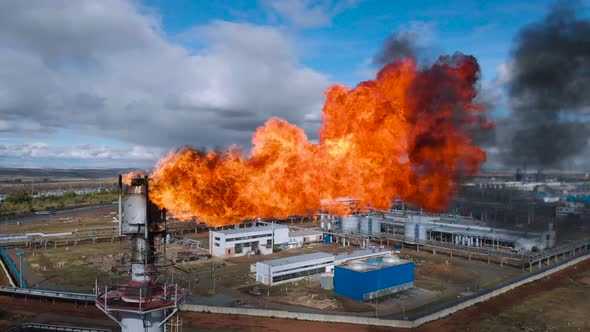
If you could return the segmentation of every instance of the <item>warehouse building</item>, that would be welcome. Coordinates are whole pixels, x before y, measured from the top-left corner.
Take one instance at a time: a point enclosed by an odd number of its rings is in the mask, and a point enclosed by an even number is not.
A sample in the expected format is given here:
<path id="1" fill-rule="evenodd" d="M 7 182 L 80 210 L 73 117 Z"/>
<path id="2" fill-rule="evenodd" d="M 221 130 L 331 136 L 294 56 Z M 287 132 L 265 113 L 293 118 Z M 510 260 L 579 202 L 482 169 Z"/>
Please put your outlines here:
<path id="1" fill-rule="evenodd" d="M 377 298 L 407 289 L 412 288 L 414 283 L 414 263 L 406 260 L 402 260 L 395 256 L 386 256 L 384 257 L 374 257 L 362 260 L 355 260 L 334 268 L 334 290 L 337 294 L 361 301 L 366 301 Z"/>
<path id="2" fill-rule="evenodd" d="M 265 261 L 256 263 L 256 281 L 269 286 L 300 280 L 308 276 L 321 274 L 332 268 L 334 264 L 334 256 L 328 253 L 318 252 L 314 253 L 294 256 Z"/>
<path id="3" fill-rule="evenodd" d="M 273 245 L 281 245 L 289 242 L 289 228 L 284 225 L 273 224 L 273 225 L 247 227 L 245 228 L 238 228 L 210 231 L 210 236 L 209 241 L 211 256 L 226 257 L 240 256 L 259 253 L 264 255 L 273 253 Z"/>
<path id="4" fill-rule="evenodd" d="M 289 242 L 283 245 L 286 248 L 293 248 L 302 247 L 306 245 L 312 244 L 323 243 L 322 231 L 319 231 L 311 229 L 298 229 L 296 230 L 289 230 Z"/>
<path id="5" fill-rule="evenodd" d="M 518 252 L 523 252 L 535 250 L 535 248 L 539 250 L 550 248 L 555 245 L 556 233 L 551 224 L 547 232 L 528 232 L 498 228 L 493 228 L 480 222 L 473 221 L 468 223 L 460 218 L 443 218 L 442 220 L 426 223 L 416 223 L 408 222 L 404 224 L 405 232 L 404 239 L 406 242 L 413 243 L 421 240 L 445 242 L 463 246 L 478 247 L 488 247 L 494 249 L 509 249 Z"/>

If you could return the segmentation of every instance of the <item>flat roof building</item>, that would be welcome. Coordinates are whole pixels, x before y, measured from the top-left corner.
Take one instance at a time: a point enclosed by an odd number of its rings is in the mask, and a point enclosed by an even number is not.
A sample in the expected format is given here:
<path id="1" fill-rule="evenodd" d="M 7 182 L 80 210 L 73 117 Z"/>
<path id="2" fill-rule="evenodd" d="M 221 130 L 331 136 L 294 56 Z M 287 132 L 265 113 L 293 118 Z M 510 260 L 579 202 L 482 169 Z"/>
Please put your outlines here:
<path id="1" fill-rule="evenodd" d="M 310 229 L 300 229 L 296 230 L 289 230 L 289 242 L 285 244 L 285 247 L 288 248 L 302 247 L 302 246 L 315 243 L 319 243 L 323 242 L 322 236 L 323 232 L 321 231 Z"/>
<path id="2" fill-rule="evenodd" d="M 290 282 L 302 279 L 307 276 L 321 274 L 333 268 L 334 264 L 334 256 L 328 253 L 320 252 L 315 253 L 306 254 L 270 260 L 256 263 L 256 281 L 269 286 Z"/>
<path id="3" fill-rule="evenodd" d="M 413 287 L 414 281 L 414 263 L 410 261 L 400 259 L 394 256 L 387 256 L 385 257 L 374 257 L 362 260 L 357 260 L 351 261 L 344 265 L 335 266 L 334 271 L 334 291 L 338 294 L 361 301 L 366 301 L 387 295 Z"/>
<path id="4" fill-rule="evenodd" d="M 251 253 L 259 253 L 264 255 L 273 253 L 273 246 L 283 244 L 289 242 L 289 229 L 286 225 L 272 224 L 274 225 L 257 226 L 210 231 L 210 235 L 209 242 L 211 255 L 219 257 L 222 256 L 228 257 L 237 256 L 242 256 Z"/>

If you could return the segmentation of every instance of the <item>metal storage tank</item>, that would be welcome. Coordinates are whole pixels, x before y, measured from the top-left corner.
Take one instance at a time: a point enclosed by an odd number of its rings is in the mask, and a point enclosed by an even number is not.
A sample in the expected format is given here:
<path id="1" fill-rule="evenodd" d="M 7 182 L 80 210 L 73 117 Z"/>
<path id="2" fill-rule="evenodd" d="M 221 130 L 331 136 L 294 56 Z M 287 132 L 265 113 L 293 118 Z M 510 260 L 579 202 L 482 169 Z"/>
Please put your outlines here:
<path id="1" fill-rule="evenodd" d="M 379 257 L 372 257 L 367 259 L 366 264 L 370 266 L 382 266 L 384 262 L 383 258 Z"/>
<path id="2" fill-rule="evenodd" d="M 407 241 L 414 241 L 416 236 L 416 224 L 414 223 L 406 222 L 404 226 L 404 239 Z"/>
<path id="3" fill-rule="evenodd" d="M 416 225 L 416 229 L 417 239 L 422 240 L 426 240 L 426 228 L 424 224 L 420 224 L 420 223 Z"/>
<path id="4" fill-rule="evenodd" d="M 322 289 L 329 290 L 333 290 L 334 288 L 334 274 L 330 273 L 325 273 L 320 276 L 320 284 Z"/>
<path id="5" fill-rule="evenodd" d="M 397 256 L 392 255 L 388 255 L 383 257 L 383 262 L 387 264 L 396 264 L 400 262 L 400 258 Z"/>
<path id="6" fill-rule="evenodd" d="M 359 218 L 356 216 L 346 216 L 348 217 L 343 217 L 341 222 L 342 228 L 342 232 L 347 233 L 349 233 L 358 232 L 359 228 Z"/>
<path id="7" fill-rule="evenodd" d="M 370 218 L 371 224 L 371 234 L 376 236 L 380 236 L 381 234 L 381 221 L 377 218 Z"/>
<path id="8" fill-rule="evenodd" d="M 366 217 L 364 218 L 360 218 L 359 220 L 359 224 L 360 232 L 363 234 L 370 234 L 371 219 Z"/>
<path id="9" fill-rule="evenodd" d="M 350 269 L 358 271 L 361 271 L 366 269 L 366 264 L 363 262 L 353 262 L 349 264 Z"/>

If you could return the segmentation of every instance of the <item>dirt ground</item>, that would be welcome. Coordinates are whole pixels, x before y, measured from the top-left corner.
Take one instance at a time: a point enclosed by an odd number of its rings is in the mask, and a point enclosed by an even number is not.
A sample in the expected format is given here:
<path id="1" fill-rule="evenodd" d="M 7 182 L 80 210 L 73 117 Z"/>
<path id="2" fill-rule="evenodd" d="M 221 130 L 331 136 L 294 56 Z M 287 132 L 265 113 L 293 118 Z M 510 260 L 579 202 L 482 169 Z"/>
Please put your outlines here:
<path id="1" fill-rule="evenodd" d="M 117 327 L 116 324 L 109 319 L 97 308 L 92 304 L 78 304 L 63 302 L 55 302 L 37 299 L 6 296 L 0 296 L 0 330 L 5 331 L 10 327 L 25 322 L 33 322 L 47 324 L 109 328 L 115 331 Z"/>
<path id="2" fill-rule="evenodd" d="M 281 309 L 285 305 L 332 311 L 371 312 L 377 311 L 382 315 L 408 312 L 453 299 L 462 294 L 503 280 L 520 272 L 520 270 L 456 258 L 408 249 L 402 250 L 401 255 L 416 261 L 416 290 L 405 292 L 403 299 L 393 296 L 378 303 L 360 303 L 323 290 L 319 287 L 319 281 L 297 285 L 288 285 L 269 290 L 271 295 L 263 300 L 247 293 L 255 283 L 250 274 L 250 265 L 258 261 L 321 251 L 336 254 L 358 250 L 355 246 L 344 247 L 333 243 L 286 250 L 267 256 L 236 257 L 223 260 L 218 258 L 176 264 L 175 268 L 161 268 L 162 280 L 180 282 L 182 286 L 189 286 L 188 279 L 193 280 L 192 294 L 205 297 L 213 296 L 213 277 L 211 270 L 214 265 L 221 265 L 220 271 L 215 277 L 218 288 L 216 293 L 248 301 L 249 305 L 271 305 Z M 101 282 L 116 282 L 124 279 L 108 272 L 127 249 L 127 241 L 98 243 L 86 242 L 73 246 L 42 249 L 28 250 L 26 260 L 32 273 L 26 273 L 31 279 L 28 284 L 36 284 L 40 287 L 66 289 L 80 291 L 91 290 L 96 278 Z M 115 207 L 111 210 L 101 211 L 66 217 L 54 218 L 21 225 L 21 232 L 29 231 L 57 232 L 89 227 L 110 226 Z M 168 246 L 166 255 L 168 259 L 175 259 L 179 251 L 190 251 L 198 255 L 201 251 L 174 243 Z M 208 231 L 195 234 L 191 232 L 181 236 L 201 240 L 203 248 L 207 246 Z M 198 284 L 193 283 L 196 278 L 200 280 Z"/>
<path id="3" fill-rule="evenodd" d="M 419 332 L 452 331 L 590 331 L 590 308 L 588 300 L 590 296 L 590 259 L 584 262 L 536 282 L 529 284 L 485 302 L 463 310 L 443 319 L 429 323 L 413 330 Z M 312 322 L 232 315 L 222 315 L 184 312 L 182 316 L 184 332 L 217 331 L 256 331 L 269 332 L 276 331 L 337 332 L 368 331 L 376 332 L 387 331 L 410 331 L 405 329 L 396 329 L 368 326 Z M 5 329 L 9 326 L 26 321 L 45 323 L 93 326 L 112 328 L 116 331 L 116 326 L 93 306 L 76 305 L 69 303 L 55 303 L 33 299 L 16 298 L 7 296 L 0 296 L 0 328 Z"/>
<path id="4" fill-rule="evenodd" d="M 584 262 L 536 282 L 521 287 L 508 293 L 458 312 L 446 318 L 426 324 L 413 330 L 418 332 L 451 331 L 590 331 L 590 301 L 590 259 Z M 186 331 L 299 331 L 304 330 L 309 332 L 318 331 L 409 331 L 405 329 L 396 329 L 354 325 L 321 323 L 227 315 L 220 319 L 219 315 L 196 313 L 183 313 Z"/>
<path id="5" fill-rule="evenodd" d="M 112 242 L 87 243 L 82 245 L 42 249 L 26 249 L 25 258 L 28 266 L 35 276 L 30 273 L 25 274 L 29 285 L 35 284 L 40 288 L 48 288 L 69 289 L 77 291 L 92 291 L 96 279 L 102 283 L 109 281 L 111 267 L 116 265 L 116 260 L 122 258 L 129 245 L 128 241 L 117 241 Z"/>

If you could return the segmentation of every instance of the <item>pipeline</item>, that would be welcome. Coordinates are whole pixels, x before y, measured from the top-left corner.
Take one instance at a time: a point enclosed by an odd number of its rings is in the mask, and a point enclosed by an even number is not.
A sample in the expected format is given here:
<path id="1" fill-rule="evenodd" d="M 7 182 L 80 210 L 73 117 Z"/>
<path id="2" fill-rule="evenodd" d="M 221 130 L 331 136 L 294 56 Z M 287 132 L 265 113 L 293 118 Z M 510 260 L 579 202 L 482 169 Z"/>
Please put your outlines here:
<path id="1" fill-rule="evenodd" d="M 21 275 L 20 273 L 2 246 L 0 246 L 0 260 L 2 260 L 2 264 L 5 270 L 6 270 L 5 264 L 7 264 L 9 268 L 8 274 L 10 278 L 9 278 L 11 285 L 19 284 L 19 282 L 21 279 Z M 25 288 L 27 287 L 26 282 L 23 277 L 22 281 L 23 283 L 22 287 Z"/>

